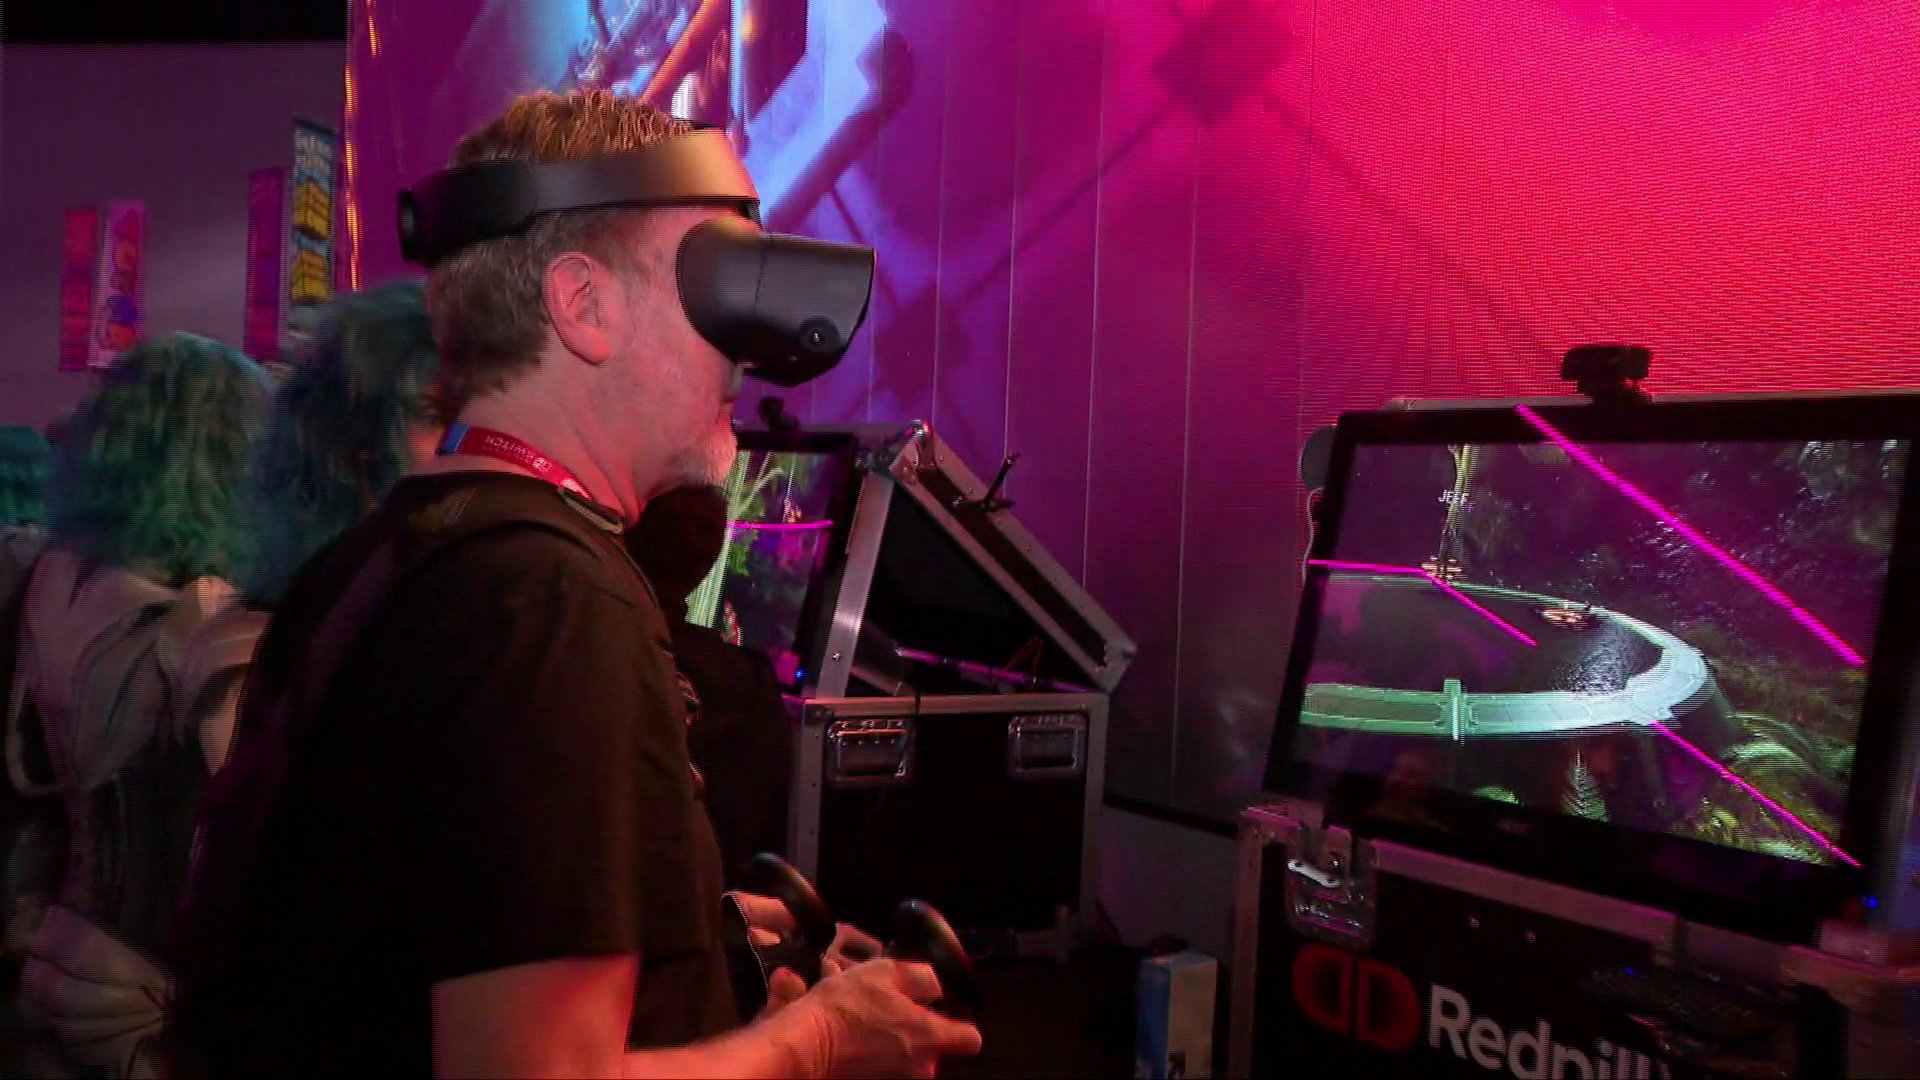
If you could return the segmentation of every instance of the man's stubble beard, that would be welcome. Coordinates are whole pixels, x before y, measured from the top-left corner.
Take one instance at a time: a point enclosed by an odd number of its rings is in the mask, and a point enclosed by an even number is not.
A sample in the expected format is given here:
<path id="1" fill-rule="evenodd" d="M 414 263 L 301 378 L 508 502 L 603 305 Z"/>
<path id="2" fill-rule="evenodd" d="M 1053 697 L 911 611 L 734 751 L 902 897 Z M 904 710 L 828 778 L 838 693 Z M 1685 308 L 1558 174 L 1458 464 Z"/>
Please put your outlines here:
<path id="1" fill-rule="evenodd" d="M 670 489 L 700 486 L 723 487 L 731 472 L 737 449 L 737 437 L 730 423 L 719 426 L 696 446 L 678 456 L 670 470 Z"/>
<path id="2" fill-rule="evenodd" d="M 738 442 L 729 411 L 719 406 L 717 388 L 702 386 L 694 373 L 682 364 L 650 368 L 636 364 L 639 373 L 634 390 L 636 398 L 655 401 L 661 409 L 659 428 L 671 428 L 670 419 L 704 412 L 710 419 L 704 431 L 669 457 L 662 481 L 652 494 L 693 486 L 723 486 L 731 472 Z M 652 355 L 672 354 L 671 348 Z M 697 348 L 707 348 L 702 342 Z"/>
<path id="3" fill-rule="evenodd" d="M 716 487 L 725 485 L 732 471 L 738 450 L 738 436 L 729 420 L 713 437 L 707 460 L 707 475 L 703 478 L 706 483 Z"/>

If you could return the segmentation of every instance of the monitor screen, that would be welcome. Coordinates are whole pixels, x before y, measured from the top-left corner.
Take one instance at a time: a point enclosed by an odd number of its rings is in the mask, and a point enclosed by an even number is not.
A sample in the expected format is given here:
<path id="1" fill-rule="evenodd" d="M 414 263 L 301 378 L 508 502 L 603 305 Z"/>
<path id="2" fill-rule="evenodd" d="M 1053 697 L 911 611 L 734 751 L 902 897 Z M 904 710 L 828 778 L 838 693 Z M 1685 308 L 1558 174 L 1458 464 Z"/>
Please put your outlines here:
<path id="1" fill-rule="evenodd" d="M 726 484 L 729 524 L 726 546 L 711 573 L 689 598 L 688 620 L 719 632 L 733 643 L 763 654 L 771 661 L 781 682 L 792 690 L 805 683 L 813 617 L 823 603 L 831 556 L 841 545 L 853 493 L 853 449 L 851 440 L 831 436 L 786 438 L 744 435 Z"/>
<path id="2" fill-rule="evenodd" d="M 1859 868 L 1865 852 L 1847 850 L 1844 825 L 1911 452 L 1909 437 L 1751 438 L 1736 430 L 1623 441 L 1523 407 L 1511 438 L 1449 441 L 1352 440 L 1336 456 L 1338 503 L 1307 566 L 1309 599 L 1296 651 L 1290 757 L 1325 774 L 1372 777 L 1370 816 L 1415 819 L 1429 812 L 1428 791 L 1808 865 Z"/>

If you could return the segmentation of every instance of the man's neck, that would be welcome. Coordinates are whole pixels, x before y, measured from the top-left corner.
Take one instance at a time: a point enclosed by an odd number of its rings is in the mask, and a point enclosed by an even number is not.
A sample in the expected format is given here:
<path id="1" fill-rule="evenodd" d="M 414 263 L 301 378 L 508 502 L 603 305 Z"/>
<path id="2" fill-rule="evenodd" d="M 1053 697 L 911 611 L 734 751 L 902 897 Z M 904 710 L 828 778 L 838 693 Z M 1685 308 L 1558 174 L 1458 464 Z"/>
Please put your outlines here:
<path id="1" fill-rule="evenodd" d="M 628 525 L 638 519 L 642 503 L 632 478 L 635 472 L 606 452 L 596 452 L 596 445 L 604 441 L 596 439 L 588 424 L 575 419 L 592 413 L 575 413 L 538 394 L 536 387 L 517 383 L 512 389 L 468 403 L 459 419 L 470 427 L 491 429 L 516 438 L 569 471 L 593 500 L 618 511 Z M 480 470 L 535 475 L 531 470 L 512 462 L 488 456 L 454 452 L 417 465 L 417 474 Z"/>

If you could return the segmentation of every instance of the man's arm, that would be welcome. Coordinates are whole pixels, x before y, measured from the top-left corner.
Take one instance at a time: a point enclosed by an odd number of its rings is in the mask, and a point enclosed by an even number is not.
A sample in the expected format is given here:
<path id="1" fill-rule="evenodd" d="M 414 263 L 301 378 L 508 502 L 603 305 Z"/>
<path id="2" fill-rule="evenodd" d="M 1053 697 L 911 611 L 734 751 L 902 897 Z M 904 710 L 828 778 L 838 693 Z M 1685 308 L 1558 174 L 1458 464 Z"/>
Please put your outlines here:
<path id="1" fill-rule="evenodd" d="M 780 1037 L 796 1025 L 769 1020 L 689 1047 L 628 1053 L 625 1047 L 638 961 L 631 957 L 541 962 L 437 983 L 432 992 L 435 1075 L 444 1078 L 519 1077 L 644 1078 L 657 1077 L 770 1078 L 815 1075 L 805 1058 L 803 1041 Z"/>
<path id="2" fill-rule="evenodd" d="M 436 983 L 431 994 L 435 1075 L 446 1080 L 487 1077 L 704 1078 L 752 1080 L 858 1075 L 932 1077 L 941 1056 L 977 1054 L 981 1045 L 977 1028 L 936 1015 L 923 1006 L 940 997 L 939 983 L 928 966 L 878 959 L 831 976 L 806 994 L 738 1031 L 682 1048 L 628 1052 L 625 1046 L 638 961 L 632 956 L 535 963 Z"/>

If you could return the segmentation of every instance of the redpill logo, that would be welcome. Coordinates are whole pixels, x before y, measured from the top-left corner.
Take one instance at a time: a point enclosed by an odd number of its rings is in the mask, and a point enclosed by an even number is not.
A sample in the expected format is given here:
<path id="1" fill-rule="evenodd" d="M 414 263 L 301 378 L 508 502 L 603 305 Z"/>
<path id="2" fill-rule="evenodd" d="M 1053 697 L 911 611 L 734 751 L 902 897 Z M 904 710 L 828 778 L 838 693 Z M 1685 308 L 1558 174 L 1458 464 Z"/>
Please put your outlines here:
<path id="1" fill-rule="evenodd" d="M 1306 944 L 1295 956 L 1291 976 L 1293 995 L 1303 1015 L 1315 1025 L 1366 1046 L 1395 1054 L 1412 1050 L 1424 1035 L 1427 1046 L 1495 1073 L 1503 1072 L 1518 1080 L 1672 1080 L 1669 1064 L 1604 1038 L 1577 1045 L 1560 1043 L 1549 1020 L 1537 1018 L 1531 1028 L 1510 1028 L 1490 1017 L 1476 1014 L 1467 995 L 1440 984 L 1431 984 L 1425 1003 L 1406 974 L 1378 962 L 1320 944 Z"/>
<path id="2" fill-rule="evenodd" d="M 1376 1049 L 1396 1053 L 1410 1050 L 1419 1038 L 1422 1011 L 1418 994 L 1408 977 L 1394 968 L 1321 944 L 1307 944 L 1296 954 L 1292 971 L 1293 995 L 1304 1016 L 1318 1026 Z"/>

